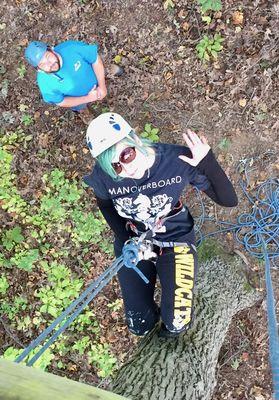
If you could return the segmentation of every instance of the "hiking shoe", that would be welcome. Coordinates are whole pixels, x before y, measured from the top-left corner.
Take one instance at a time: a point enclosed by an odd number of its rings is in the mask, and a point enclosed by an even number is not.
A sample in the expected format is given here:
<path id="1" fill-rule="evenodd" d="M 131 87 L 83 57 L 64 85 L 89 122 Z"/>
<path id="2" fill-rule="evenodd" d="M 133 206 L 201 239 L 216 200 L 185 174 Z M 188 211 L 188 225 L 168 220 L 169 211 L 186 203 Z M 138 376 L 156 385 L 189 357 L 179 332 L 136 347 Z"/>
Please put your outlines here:
<path id="1" fill-rule="evenodd" d="M 124 73 L 124 68 L 116 64 L 113 64 L 109 67 L 108 72 L 109 76 L 112 77 L 118 77 L 123 75 Z"/>

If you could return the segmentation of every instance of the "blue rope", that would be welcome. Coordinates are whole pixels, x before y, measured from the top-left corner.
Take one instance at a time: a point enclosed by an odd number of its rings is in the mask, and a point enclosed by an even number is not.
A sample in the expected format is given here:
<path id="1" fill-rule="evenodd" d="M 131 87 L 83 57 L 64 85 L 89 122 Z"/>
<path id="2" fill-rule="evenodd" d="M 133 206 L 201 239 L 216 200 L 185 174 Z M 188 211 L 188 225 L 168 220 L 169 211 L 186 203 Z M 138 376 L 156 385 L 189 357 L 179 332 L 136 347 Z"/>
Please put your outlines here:
<path id="1" fill-rule="evenodd" d="M 139 261 L 138 253 L 138 249 L 139 247 L 135 242 L 131 242 L 126 244 L 123 248 L 122 252 L 123 256 L 123 262 L 126 267 L 134 269 L 138 274 L 144 281 L 148 285 L 149 281 L 143 273 L 136 266 Z"/>
<path id="2" fill-rule="evenodd" d="M 27 364 L 28 366 L 32 366 L 34 363 L 47 348 L 53 343 L 57 336 L 63 332 L 69 325 L 75 317 L 77 317 L 86 306 L 102 289 L 112 278 L 120 269 L 123 265 L 122 261 L 123 257 L 120 257 L 114 261 L 114 263 L 104 273 L 100 275 L 98 279 L 90 284 L 86 290 L 63 311 L 61 315 L 52 322 L 50 326 L 45 329 L 14 361 L 18 363 L 24 360 L 28 356 L 30 352 L 46 339 L 49 334 L 72 312 L 73 312 L 72 316 L 61 326 L 41 349 L 33 357 Z M 76 309 L 75 313 L 73 311 Z M 71 317 L 74 315 L 74 318 Z"/>
<path id="3" fill-rule="evenodd" d="M 269 354 L 272 373 L 274 396 L 274 400 L 279 400 L 279 345 L 278 326 L 275 309 L 275 303 L 270 270 L 272 265 L 276 267 L 276 263 L 279 258 L 279 180 L 275 179 L 269 179 L 260 185 L 256 191 L 254 199 L 248 192 L 244 181 L 239 182 L 243 192 L 252 205 L 252 213 L 244 213 L 239 216 L 236 223 L 225 221 L 217 222 L 212 218 L 206 217 L 205 212 L 205 208 L 199 192 L 197 193 L 201 208 L 201 214 L 198 220 L 196 234 L 199 236 L 198 245 L 207 237 L 213 236 L 220 233 L 233 232 L 236 240 L 242 245 L 251 256 L 265 260 L 265 270 L 267 301 L 267 311 L 269 342 Z M 219 225 L 221 229 L 205 234 L 202 233 L 201 229 L 205 221 L 213 221 Z M 249 182 L 247 167 L 244 170 L 246 182 Z"/>
<path id="4" fill-rule="evenodd" d="M 262 242 L 266 243 L 267 253 L 269 258 L 275 266 L 275 259 L 279 258 L 279 181 L 274 179 L 270 179 L 258 187 L 254 200 L 249 194 L 243 182 L 240 184 L 244 193 L 252 205 L 252 213 L 244 213 L 239 216 L 236 223 L 225 221 L 217 221 L 213 218 L 205 217 L 204 204 L 201 204 L 202 213 L 198 220 L 198 228 L 196 231 L 199 245 L 206 237 L 210 237 L 220 233 L 233 232 L 237 242 L 241 244 L 251 256 L 264 260 L 265 252 L 262 246 Z M 202 233 L 201 229 L 205 221 L 211 221 L 220 226 L 219 230 L 205 234 Z M 199 194 L 200 201 L 202 201 Z"/>
<path id="5" fill-rule="evenodd" d="M 265 255 L 265 272 L 267 295 L 267 314 L 269 337 L 269 354 L 272 374 L 273 380 L 273 388 L 274 400 L 279 400 L 279 345 L 278 326 L 275 309 L 275 303 L 270 270 L 270 261 L 266 250 Z"/>
<path id="6" fill-rule="evenodd" d="M 53 321 L 50 326 L 45 329 L 15 360 L 16 364 L 22 361 L 39 345 L 46 340 L 49 335 L 55 328 L 59 327 L 45 343 L 26 364 L 28 366 L 32 366 L 45 351 L 52 345 L 59 335 L 63 333 L 74 320 L 108 283 L 117 273 L 123 266 L 134 269 L 137 274 L 147 283 L 149 283 L 148 279 L 145 276 L 137 267 L 138 257 L 138 247 L 135 243 L 124 245 L 122 252 L 122 256 L 116 259 L 110 267 L 93 282 L 88 286 L 86 290 L 63 311 L 60 316 Z M 65 320 L 65 321 L 60 327 L 59 325 Z"/>

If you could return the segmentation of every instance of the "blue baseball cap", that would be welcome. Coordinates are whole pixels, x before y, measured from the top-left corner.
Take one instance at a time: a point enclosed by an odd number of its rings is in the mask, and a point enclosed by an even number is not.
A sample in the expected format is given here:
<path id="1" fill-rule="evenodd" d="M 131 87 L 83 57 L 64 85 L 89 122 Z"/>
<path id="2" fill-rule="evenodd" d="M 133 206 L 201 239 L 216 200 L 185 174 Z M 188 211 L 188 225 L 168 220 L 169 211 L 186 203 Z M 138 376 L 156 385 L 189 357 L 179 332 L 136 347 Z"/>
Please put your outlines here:
<path id="1" fill-rule="evenodd" d="M 37 69 L 38 65 L 46 52 L 49 46 L 45 43 L 37 41 L 34 41 L 29 44 L 25 50 L 25 57 L 29 64 L 30 64 Z"/>

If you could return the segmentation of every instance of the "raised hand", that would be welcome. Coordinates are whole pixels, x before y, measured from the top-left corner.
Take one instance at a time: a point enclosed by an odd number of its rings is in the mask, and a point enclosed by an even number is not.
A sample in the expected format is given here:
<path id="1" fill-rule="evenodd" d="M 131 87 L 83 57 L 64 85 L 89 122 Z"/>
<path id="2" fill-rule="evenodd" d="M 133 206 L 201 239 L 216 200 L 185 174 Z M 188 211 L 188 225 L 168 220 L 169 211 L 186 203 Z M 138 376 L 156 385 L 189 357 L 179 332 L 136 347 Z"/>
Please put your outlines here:
<path id="1" fill-rule="evenodd" d="M 183 137 L 187 145 L 188 146 L 192 153 L 192 158 L 183 155 L 179 156 L 180 159 L 185 162 L 193 166 L 197 166 L 202 159 L 206 156 L 210 149 L 210 147 L 207 142 L 206 138 L 202 135 L 201 138 L 194 132 L 189 129 L 187 129 L 187 133 L 183 133 Z"/>

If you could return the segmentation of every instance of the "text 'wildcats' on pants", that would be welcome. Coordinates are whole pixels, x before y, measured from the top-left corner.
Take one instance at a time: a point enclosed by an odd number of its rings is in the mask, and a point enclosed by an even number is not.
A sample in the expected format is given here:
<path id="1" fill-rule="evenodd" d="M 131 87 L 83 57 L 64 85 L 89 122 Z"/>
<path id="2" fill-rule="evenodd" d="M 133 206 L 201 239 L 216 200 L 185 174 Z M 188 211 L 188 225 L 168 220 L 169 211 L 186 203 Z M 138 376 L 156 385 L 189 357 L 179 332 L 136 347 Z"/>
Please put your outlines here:
<path id="1" fill-rule="evenodd" d="M 176 285 L 175 296 L 175 303 L 174 316 L 176 320 L 180 320 L 183 326 L 187 325 L 191 320 L 192 305 L 193 299 L 194 275 L 194 258 L 193 254 L 189 253 L 189 247 L 181 246 L 174 247 L 175 259 L 175 281 Z"/>

